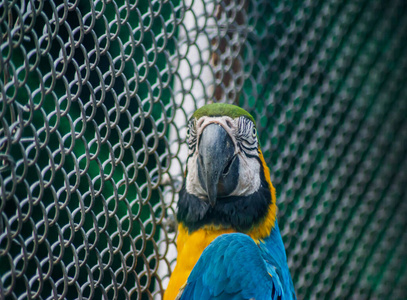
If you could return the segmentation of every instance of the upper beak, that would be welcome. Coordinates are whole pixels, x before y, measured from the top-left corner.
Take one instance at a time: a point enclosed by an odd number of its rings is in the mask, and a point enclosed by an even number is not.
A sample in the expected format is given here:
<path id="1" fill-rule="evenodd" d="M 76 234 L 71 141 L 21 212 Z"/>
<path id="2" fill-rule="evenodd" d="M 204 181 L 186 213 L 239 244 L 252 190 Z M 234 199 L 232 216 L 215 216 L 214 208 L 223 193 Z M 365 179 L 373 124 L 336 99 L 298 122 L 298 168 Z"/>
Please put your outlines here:
<path id="1" fill-rule="evenodd" d="M 199 178 L 202 188 L 206 191 L 209 202 L 213 207 L 216 203 L 217 196 L 223 197 L 228 195 L 237 187 L 239 160 L 235 155 L 235 147 L 231 138 L 224 128 L 220 124 L 213 123 L 206 126 L 200 136 L 198 148 L 199 150 L 199 157 L 197 161 Z"/>

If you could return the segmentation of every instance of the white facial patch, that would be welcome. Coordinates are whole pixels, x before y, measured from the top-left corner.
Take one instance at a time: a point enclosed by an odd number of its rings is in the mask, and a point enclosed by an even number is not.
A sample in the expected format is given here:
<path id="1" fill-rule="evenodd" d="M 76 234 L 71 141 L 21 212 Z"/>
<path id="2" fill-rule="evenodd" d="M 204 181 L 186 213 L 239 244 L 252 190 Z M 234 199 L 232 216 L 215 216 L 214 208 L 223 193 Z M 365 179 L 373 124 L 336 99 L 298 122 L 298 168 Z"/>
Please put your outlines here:
<path id="1" fill-rule="evenodd" d="M 207 194 L 206 192 L 202 187 L 199 180 L 198 176 L 197 159 L 198 156 L 197 151 L 193 156 L 188 159 L 187 167 L 188 169 L 186 183 L 186 191 L 190 194 L 197 196 L 199 198 L 207 198 Z"/>
<path id="2" fill-rule="evenodd" d="M 243 196 L 252 194 L 259 189 L 261 183 L 260 176 L 260 165 L 259 161 L 254 158 L 249 158 L 240 152 L 238 155 L 239 161 L 239 179 L 236 189 L 230 194 L 233 196 Z"/>

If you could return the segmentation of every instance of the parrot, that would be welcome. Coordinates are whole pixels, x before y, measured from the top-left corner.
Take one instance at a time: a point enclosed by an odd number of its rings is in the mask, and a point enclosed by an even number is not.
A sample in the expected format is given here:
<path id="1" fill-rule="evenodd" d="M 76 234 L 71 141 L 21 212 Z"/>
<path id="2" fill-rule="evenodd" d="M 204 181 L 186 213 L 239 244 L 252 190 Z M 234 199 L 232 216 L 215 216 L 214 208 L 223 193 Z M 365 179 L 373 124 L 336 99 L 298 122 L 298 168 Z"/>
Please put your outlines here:
<path id="1" fill-rule="evenodd" d="M 178 226 L 177 247 L 177 260 L 164 295 L 164 300 L 185 299 L 205 300 L 214 299 L 297 299 L 288 265 L 286 253 L 277 220 L 276 193 L 271 181 L 270 173 L 261 150 L 254 118 L 244 109 L 236 105 L 223 103 L 212 103 L 203 106 L 195 111 L 187 123 L 187 137 L 188 153 L 182 187 L 179 193 L 176 216 Z"/>

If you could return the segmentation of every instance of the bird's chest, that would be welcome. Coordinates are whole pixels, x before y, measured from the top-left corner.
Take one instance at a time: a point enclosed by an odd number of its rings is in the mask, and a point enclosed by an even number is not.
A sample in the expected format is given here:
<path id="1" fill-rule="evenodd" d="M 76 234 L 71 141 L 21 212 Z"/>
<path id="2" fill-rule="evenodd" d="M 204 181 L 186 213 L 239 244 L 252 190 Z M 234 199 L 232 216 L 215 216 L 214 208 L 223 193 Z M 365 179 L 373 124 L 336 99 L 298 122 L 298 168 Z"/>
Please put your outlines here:
<path id="1" fill-rule="evenodd" d="M 215 229 L 201 229 L 194 232 L 190 233 L 181 225 L 178 230 L 177 249 L 178 253 L 176 266 L 171 276 L 170 281 L 165 294 L 165 299 L 174 299 L 178 293 L 180 288 L 186 283 L 188 277 L 203 251 L 215 238 L 223 234 L 234 232 L 232 229 L 225 230 Z"/>

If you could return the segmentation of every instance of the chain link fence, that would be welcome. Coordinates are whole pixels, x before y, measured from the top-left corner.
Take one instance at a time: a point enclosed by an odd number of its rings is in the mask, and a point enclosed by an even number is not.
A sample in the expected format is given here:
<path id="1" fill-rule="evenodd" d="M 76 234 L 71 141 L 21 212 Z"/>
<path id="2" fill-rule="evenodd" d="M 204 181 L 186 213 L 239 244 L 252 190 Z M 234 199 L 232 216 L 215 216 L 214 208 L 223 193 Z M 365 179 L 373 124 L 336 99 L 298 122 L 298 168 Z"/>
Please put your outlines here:
<path id="1" fill-rule="evenodd" d="M 264 154 L 270 167 L 279 202 L 279 221 L 297 294 L 300 299 L 405 299 L 407 295 L 407 48 L 407 3 L 403 0 L 327 0 L 323 1 L 205 0 L 92 1 L 2 0 L 0 8 L 0 299 L 161 299 L 174 263 L 175 239 L 172 219 L 186 155 L 185 126 L 190 113 L 207 101 L 220 101 L 238 104 L 251 112 L 256 120 Z"/>

